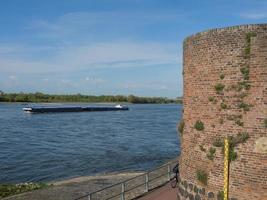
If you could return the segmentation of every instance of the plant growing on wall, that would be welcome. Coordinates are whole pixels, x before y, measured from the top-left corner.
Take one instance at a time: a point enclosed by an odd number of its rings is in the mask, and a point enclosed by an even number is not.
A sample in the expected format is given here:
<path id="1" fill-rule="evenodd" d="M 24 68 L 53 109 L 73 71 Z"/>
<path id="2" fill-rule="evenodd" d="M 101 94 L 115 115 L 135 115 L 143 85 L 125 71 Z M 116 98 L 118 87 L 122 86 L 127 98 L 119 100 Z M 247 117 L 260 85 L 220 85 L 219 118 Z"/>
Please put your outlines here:
<path id="1" fill-rule="evenodd" d="M 218 191 L 217 196 L 217 200 L 224 200 L 224 192 L 222 191 Z"/>
<path id="2" fill-rule="evenodd" d="M 222 139 L 220 138 L 216 138 L 213 143 L 213 146 L 218 147 L 222 147 L 224 144 Z"/>
<path id="3" fill-rule="evenodd" d="M 211 146 L 207 155 L 207 158 L 210 160 L 214 160 L 216 149 L 212 147 Z"/>
<path id="4" fill-rule="evenodd" d="M 207 185 L 208 177 L 207 173 L 203 170 L 198 169 L 196 172 L 197 180 L 202 183 L 202 184 Z"/>
<path id="5" fill-rule="evenodd" d="M 225 103 L 221 103 L 221 108 L 223 109 L 227 109 L 228 108 L 226 104 Z"/>
<path id="6" fill-rule="evenodd" d="M 249 134 L 246 132 L 241 132 L 243 133 L 238 133 L 235 137 L 233 136 L 228 136 L 229 144 L 229 160 L 232 161 L 236 160 L 237 156 L 237 154 L 234 150 L 234 149 L 238 144 L 245 143 L 249 138 Z M 224 153 L 224 138 L 216 138 L 213 143 L 213 146 L 218 147 L 222 147 L 222 153 Z"/>
<path id="7" fill-rule="evenodd" d="M 249 80 L 249 67 L 247 66 L 240 69 L 240 70 L 243 76 L 244 80 Z"/>
<path id="8" fill-rule="evenodd" d="M 207 98 L 209 99 L 208 100 L 211 102 L 213 102 L 215 98 L 216 97 L 211 96 Z"/>
<path id="9" fill-rule="evenodd" d="M 206 149 L 202 146 L 204 145 L 199 145 L 200 150 L 204 152 L 206 152 Z"/>
<path id="10" fill-rule="evenodd" d="M 194 126 L 194 128 L 199 131 L 200 131 L 204 130 L 204 123 L 202 121 L 198 120 L 198 122 L 197 120 Z"/>
<path id="11" fill-rule="evenodd" d="M 245 54 L 245 58 L 248 58 L 250 56 L 251 48 L 251 39 L 252 37 L 256 37 L 256 33 L 254 33 L 250 32 L 252 33 L 247 33 L 246 36 L 246 41 Z"/>
<path id="12" fill-rule="evenodd" d="M 220 94 L 223 90 L 225 87 L 226 86 L 220 83 L 219 83 L 214 86 L 214 87 L 216 91 L 217 94 Z"/>
<path id="13" fill-rule="evenodd" d="M 245 102 L 242 102 L 238 104 L 238 108 L 243 109 L 244 111 L 248 111 L 251 109 L 249 108 L 253 106 L 252 105 L 244 103 Z"/>
<path id="14" fill-rule="evenodd" d="M 178 126 L 178 130 L 182 136 L 183 133 L 185 124 L 183 119 L 182 119 L 179 124 Z"/>

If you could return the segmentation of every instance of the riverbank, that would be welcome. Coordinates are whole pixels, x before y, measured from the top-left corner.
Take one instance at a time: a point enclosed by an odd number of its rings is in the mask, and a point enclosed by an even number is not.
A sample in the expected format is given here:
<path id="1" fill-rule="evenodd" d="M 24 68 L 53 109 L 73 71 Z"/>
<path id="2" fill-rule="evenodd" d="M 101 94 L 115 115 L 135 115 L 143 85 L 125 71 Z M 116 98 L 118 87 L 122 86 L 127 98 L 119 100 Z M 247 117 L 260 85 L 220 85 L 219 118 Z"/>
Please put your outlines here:
<path id="1" fill-rule="evenodd" d="M 87 176 L 79 177 L 60 181 L 52 182 L 47 183 L 53 185 L 47 188 L 24 193 L 4 198 L 1 199 L 6 200 L 61 200 L 72 200 L 79 197 L 95 191 L 108 186 L 130 179 L 139 175 L 143 174 L 143 172 L 131 172 L 127 173 L 114 173 L 105 175 L 91 176 Z"/>
<path id="2" fill-rule="evenodd" d="M 105 95 L 97 96 L 93 95 L 71 94 L 45 94 L 40 92 L 32 93 L 5 93 L 0 91 L 0 102 L 15 102 L 38 103 L 71 103 L 75 102 L 86 103 L 105 103 L 103 102 L 112 103 L 123 103 L 128 102 L 126 103 L 148 104 L 155 104 L 178 103 L 182 103 L 182 98 L 171 99 L 166 97 L 143 97 L 131 95 L 127 96 L 121 95 Z"/>
<path id="3" fill-rule="evenodd" d="M 130 199 L 136 198 L 145 194 L 145 189 L 146 187 L 145 180 L 148 180 L 147 185 L 147 190 L 150 191 L 156 188 L 166 184 L 171 176 L 170 171 L 177 163 L 179 159 L 177 156 L 175 159 L 170 160 L 164 164 L 148 172 L 130 172 L 112 173 L 93 176 L 85 176 L 68 179 L 65 180 L 48 182 L 49 187 L 42 189 L 24 193 L 4 198 L 2 200 L 36 200 L 34 199 L 43 200 L 65 200 L 84 199 L 88 199 L 88 194 L 94 192 L 94 193 L 91 197 L 94 199 L 101 199 L 106 198 L 111 196 L 115 196 L 121 193 L 121 183 L 124 182 L 125 192 L 125 198 Z M 109 189 L 99 191 L 98 190 L 109 187 Z M 149 177 L 148 179 L 145 177 Z"/>

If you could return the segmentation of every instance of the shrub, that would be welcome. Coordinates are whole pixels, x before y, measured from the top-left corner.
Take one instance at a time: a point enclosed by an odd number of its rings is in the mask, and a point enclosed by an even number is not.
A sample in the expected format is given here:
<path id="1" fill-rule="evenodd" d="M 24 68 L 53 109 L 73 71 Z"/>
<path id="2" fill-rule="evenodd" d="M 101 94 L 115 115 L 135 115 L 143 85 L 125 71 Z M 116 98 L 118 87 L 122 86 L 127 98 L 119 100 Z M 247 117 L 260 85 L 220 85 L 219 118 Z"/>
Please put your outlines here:
<path id="1" fill-rule="evenodd" d="M 194 126 L 195 129 L 199 131 L 200 131 L 204 130 L 204 126 L 203 121 L 202 123 L 199 119 L 198 122 L 197 120 Z"/>
<path id="2" fill-rule="evenodd" d="M 197 176 L 197 180 L 202 183 L 202 184 L 207 185 L 208 176 L 206 172 L 203 170 L 197 170 L 196 174 Z"/>
<path id="3" fill-rule="evenodd" d="M 218 94 L 222 92 L 225 87 L 226 86 L 220 83 L 219 83 L 215 85 L 215 89 L 217 93 Z"/>
<path id="4" fill-rule="evenodd" d="M 220 78 L 222 81 L 225 77 L 225 75 L 224 74 L 220 74 Z"/>

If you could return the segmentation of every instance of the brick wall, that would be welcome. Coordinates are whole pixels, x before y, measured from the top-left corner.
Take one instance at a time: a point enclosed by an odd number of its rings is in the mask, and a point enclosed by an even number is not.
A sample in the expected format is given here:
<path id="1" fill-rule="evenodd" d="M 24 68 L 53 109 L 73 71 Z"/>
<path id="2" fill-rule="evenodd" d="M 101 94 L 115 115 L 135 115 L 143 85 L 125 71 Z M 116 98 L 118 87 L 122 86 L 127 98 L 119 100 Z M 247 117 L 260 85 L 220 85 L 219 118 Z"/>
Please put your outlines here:
<path id="1" fill-rule="evenodd" d="M 229 194 L 230 198 L 240 200 L 247 199 L 260 200 L 267 199 L 267 129 L 264 122 L 267 117 L 267 24 L 259 24 L 257 25 L 245 25 L 212 30 L 196 34 L 189 37 L 184 40 L 184 52 L 183 56 L 184 66 L 184 110 L 183 117 L 185 124 L 182 136 L 182 152 L 180 160 L 180 168 L 181 182 L 179 187 L 180 199 L 184 199 L 189 198 L 190 189 L 183 186 L 190 184 L 199 188 L 204 188 L 204 192 L 191 190 L 194 196 L 191 195 L 191 199 L 195 198 L 208 199 L 217 199 L 217 192 L 223 190 L 223 155 L 221 152 L 222 147 L 214 147 L 213 145 L 215 138 L 224 138 L 228 136 L 236 136 L 240 133 L 249 133 L 249 139 L 243 143 L 238 144 L 234 149 L 237 154 L 237 159 L 230 163 L 230 183 Z M 205 185 L 196 179 L 196 171 L 201 169 L 206 172 L 208 176 L 208 183 Z M 194 128 L 195 122 L 199 119 L 204 125 L 204 130 L 200 131 Z M 216 149 L 213 160 L 208 159 L 207 155 L 211 147 Z M 223 85 L 223 89 L 214 89 L 217 84 Z M 200 145 L 203 147 L 201 151 Z"/>

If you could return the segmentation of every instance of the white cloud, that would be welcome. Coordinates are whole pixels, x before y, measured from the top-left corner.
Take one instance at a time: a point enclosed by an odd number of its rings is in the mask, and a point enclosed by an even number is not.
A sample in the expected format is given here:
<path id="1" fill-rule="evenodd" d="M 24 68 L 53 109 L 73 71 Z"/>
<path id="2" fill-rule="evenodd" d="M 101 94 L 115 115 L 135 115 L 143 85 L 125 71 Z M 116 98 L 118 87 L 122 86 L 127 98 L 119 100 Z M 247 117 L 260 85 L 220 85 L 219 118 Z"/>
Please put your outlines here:
<path id="1" fill-rule="evenodd" d="M 107 82 L 105 79 L 93 77 L 87 77 L 85 78 L 86 82 L 93 84 L 102 84 Z"/>
<path id="2" fill-rule="evenodd" d="M 181 53 L 179 56 L 177 46 L 171 44 L 151 43 L 128 42 L 120 42 L 100 43 L 88 45 L 72 46 L 67 45 L 67 46 L 61 48 L 49 49 L 50 56 L 42 56 L 42 51 L 47 51 L 47 49 L 39 50 L 43 48 L 37 47 L 39 51 L 35 51 L 35 47 L 29 47 L 31 48 L 24 47 L 29 54 L 30 55 L 19 55 L 6 52 L 9 56 L 0 56 L 0 70 L 4 72 L 13 73 L 40 73 L 85 70 L 95 68 L 110 68 L 133 67 L 141 67 L 157 65 L 165 65 L 181 63 Z M 35 56 L 39 59 L 34 58 Z"/>
<path id="3" fill-rule="evenodd" d="M 14 75 L 10 75 L 8 78 L 11 80 L 17 80 L 18 79 L 17 76 Z"/>
<path id="4" fill-rule="evenodd" d="M 263 19 L 267 18 L 267 14 L 265 11 L 264 13 L 258 12 L 253 12 L 249 13 L 249 12 L 247 13 L 242 13 L 241 12 L 240 17 L 248 19 Z"/>

